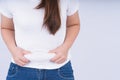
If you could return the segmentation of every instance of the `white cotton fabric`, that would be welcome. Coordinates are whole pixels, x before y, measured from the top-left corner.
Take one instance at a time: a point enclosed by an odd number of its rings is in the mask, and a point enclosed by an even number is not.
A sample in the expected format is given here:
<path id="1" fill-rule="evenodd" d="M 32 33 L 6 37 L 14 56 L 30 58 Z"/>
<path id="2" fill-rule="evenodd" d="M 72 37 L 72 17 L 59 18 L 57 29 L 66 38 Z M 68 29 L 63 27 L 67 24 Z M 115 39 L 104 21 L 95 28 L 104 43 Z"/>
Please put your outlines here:
<path id="1" fill-rule="evenodd" d="M 60 0 L 60 7 L 61 23 L 61 27 L 55 35 L 53 35 L 49 34 L 48 30 L 44 28 L 42 28 L 44 15 L 44 8 L 38 9 L 34 9 L 39 3 L 42 0 L 0 0 L 0 13 L 8 18 L 9 18 L 13 19 L 15 31 L 15 38 L 17 46 L 23 48 L 23 49 L 31 51 L 31 54 L 24 56 L 27 58 L 31 61 L 30 63 L 24 66 L 24 67 L 28 67 L 42 69 L 53 69 L 58 68 L 62 66 L 67 63 L 70 59 L 70 50 L 68 53 L 68 57 L 66 61 L 64 63 L 60 64 L 54 63 L 50 61 L 51 58 L 55 56 L 55 55 L 53 52 L 52 54 L 48 53 L 50 49 L 51 50 L 54 49 L 62 44 L 64 41 L 66 33 L 66 22 L 67 16 L 71 16 L 72 15 L 76 12 L 78 11 L 79 5 L 78 7 L 78 2 L 75 0 Z M 13 58 L 12 57 L 12 62 L 14 62 Z"/>

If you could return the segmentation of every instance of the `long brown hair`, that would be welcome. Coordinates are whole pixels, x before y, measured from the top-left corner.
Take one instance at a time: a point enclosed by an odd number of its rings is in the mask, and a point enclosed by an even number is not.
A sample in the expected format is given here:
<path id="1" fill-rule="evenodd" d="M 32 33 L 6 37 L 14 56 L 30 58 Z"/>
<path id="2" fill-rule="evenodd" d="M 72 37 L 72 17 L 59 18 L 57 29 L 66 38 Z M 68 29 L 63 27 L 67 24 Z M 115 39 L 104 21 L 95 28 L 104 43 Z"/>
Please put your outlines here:
<path id="1" fill-rule="evenodd" d="M 61 23 L 60 13 L 59 0 L 41 0 L 40 4 L 35 8 L 37 9 L 44 8 L 45 10 L 44 20 L 43 25 L 45 25 L 46 28 L 47 26 L 47 28 L 51 35 L 52 33 L 53 35 L 59 30 Z"/>

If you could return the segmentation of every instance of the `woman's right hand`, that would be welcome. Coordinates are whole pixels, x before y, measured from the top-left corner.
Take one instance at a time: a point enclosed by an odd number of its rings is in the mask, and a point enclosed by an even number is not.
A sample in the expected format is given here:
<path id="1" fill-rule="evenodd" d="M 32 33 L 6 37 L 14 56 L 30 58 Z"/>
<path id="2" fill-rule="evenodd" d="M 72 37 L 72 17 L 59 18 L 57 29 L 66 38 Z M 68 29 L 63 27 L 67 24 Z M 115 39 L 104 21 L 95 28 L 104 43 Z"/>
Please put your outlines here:
<path id="1" fill-rule="evenodd" d="M 16 64 L 21 65 L 19 66 L 24 66 L 26 64 L 30 62 L 30 61 L 23 56 L 26 54 L 30 54 L 31 52 L 18 47 L 16 47 L 12 53 L 13 58 Z"/>

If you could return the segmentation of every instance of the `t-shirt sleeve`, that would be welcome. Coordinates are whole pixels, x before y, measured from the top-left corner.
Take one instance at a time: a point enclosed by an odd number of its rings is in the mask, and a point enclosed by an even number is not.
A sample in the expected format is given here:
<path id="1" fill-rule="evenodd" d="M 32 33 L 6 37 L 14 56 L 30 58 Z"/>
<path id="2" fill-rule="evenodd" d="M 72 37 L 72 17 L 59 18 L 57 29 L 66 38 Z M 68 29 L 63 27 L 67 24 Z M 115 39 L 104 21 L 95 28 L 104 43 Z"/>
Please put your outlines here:
<path id="1" fill-rule="evenodd" d="M 72 15 L 79 10 L 79 1 L 77 0 L 68 0 L 67 4 L 68 2 L 67 9 L 67 16 L 71 16 Z"/>
<path id="2" fill-rule="evenodd" d="M 0 1 L 0 13 L 4 16 L 8 18 L 12 18 L 12 14 L 9 9 L 7 5 L 6 1 Z"/>

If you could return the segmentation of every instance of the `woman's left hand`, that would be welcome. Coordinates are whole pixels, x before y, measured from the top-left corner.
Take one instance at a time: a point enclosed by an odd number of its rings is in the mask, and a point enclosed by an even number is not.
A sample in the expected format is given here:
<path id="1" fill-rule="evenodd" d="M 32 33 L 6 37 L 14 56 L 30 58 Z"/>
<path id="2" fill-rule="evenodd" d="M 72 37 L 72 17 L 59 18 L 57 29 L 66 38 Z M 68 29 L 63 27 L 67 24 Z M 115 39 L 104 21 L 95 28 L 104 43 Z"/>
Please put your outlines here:
<path id="1" fill-rule="evenodd" d="M 49 53 L 55 53 L 57 55 L 50 60 L 50 61 L 60 64 L 64 62 L 65 61 L 66 61 L 68 54 L 68 50 L 70 50 L 66 47 L 62 45 L 58 46 L 58 47 L 54 49 L 49 51 Z"/>

